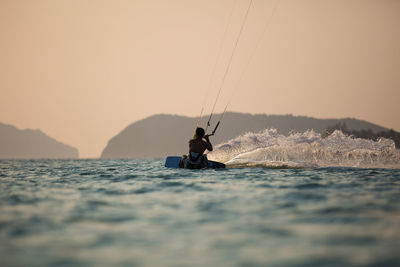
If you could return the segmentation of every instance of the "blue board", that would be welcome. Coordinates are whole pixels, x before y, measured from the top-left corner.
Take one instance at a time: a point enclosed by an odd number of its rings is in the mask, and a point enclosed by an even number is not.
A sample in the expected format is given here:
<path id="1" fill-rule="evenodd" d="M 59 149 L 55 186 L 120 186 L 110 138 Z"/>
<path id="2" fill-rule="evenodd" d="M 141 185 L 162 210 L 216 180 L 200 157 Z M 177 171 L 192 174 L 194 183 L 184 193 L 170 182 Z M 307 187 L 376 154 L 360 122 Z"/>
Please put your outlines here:
<path id="1" fill-rule="evenodd" d="M 172 168 L 179 168 L 179 164 L 182 157 L 176 156 L 168 156 L 166 159 L 165 163 L 165 167 Z"/>
<path id="2" fill-rule="evenodd" d="M 170 168 L 180 168 L 179 165 L 181 158 L 182 157 L 176 156 L 168 156 L 166 159 L 165 163 L 165 167 Z M 209 160 L 208 163 L 208 167 L 206 168 L 214 168 L 212 169 L 221 168 L 226 168 L 225 164 L 218 162 Z"/>

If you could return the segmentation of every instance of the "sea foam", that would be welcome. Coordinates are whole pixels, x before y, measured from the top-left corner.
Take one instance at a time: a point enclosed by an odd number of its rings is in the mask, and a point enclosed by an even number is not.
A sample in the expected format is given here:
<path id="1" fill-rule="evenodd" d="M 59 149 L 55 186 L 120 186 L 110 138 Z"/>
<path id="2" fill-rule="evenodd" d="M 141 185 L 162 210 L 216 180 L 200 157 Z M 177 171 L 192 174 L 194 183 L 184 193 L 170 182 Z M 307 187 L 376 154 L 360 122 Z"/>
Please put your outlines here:
<path id="1" fill-rule="evenodd" d="M 293 133 L 287 136 L 278 133 L 276 129 L 267 129 L 257 133 L 247 133 L 237 137 L 225 143 L 220 144 L 215 147 L 214 151 L 208 154 L 209 159 L 223 162 L 229 166 L 258 167 L 280 167 L 297 168 L 320 167 L 347 167 L 370 168 L 400 168 L 400 151 L 396 149 L 393 140 L 382 138 L 376 141 L 352 137 L 344 134 L 338 130 L 326 137 L 314 131 L 310 130 L 303 133 Z"/>

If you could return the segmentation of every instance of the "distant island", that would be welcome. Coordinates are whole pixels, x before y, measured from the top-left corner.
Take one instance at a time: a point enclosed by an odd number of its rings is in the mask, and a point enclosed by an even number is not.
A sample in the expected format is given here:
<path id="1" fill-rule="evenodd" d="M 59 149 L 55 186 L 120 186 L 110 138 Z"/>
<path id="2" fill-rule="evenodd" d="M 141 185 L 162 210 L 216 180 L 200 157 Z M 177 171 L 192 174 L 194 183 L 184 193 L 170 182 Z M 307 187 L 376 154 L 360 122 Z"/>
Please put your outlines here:
<path id="1" fill-rule="evenodd" d="M 175 115 L 160 114 L 149 117 L 131 124 L 121 132 L 110 140 L 102 153 L 101 158 L 141 158 L 164 157 L 168 155 L 181 155 L 187 153 L 187 142 L 193 135 L 196 124 L 198 118 Z M 256 115 L 239 113 L 227 112 L 224 116 L 223 120 L 215 136 L 211 139 L 214 144 L 222 143 L 247 132 L 258 132 L 264 129 L 271 128 L 275 128 L 281 134 L 287 135 L 293 132 L 303 132 L 311 129 L 322 134 L 336 125 L 346 125 L 348 131 L 359 132 L 365 130 L 375 133 L 386 132 L 388 129 L 366 121 L 351 118 L 339 119 L 318 119 L 304 116 L 282 115 L 268 115 L 260 114 Z M 220 114 L 214 114 L 212 124 L 208 131 L 211 132 Z M 204 116 L 200 125 L 204 127 L 209 116 Z"/>
<path id="2" fill-rule="evenodd" d="M 73 159 L 78 158 L 78 150 L 75 148 L 61 143 L 45 134 L 39 130 L 30 130 L 32 129 L 20 130 L 13 126 L 0 123 L 0 159 L 62 159 L 69 158 Z"/>

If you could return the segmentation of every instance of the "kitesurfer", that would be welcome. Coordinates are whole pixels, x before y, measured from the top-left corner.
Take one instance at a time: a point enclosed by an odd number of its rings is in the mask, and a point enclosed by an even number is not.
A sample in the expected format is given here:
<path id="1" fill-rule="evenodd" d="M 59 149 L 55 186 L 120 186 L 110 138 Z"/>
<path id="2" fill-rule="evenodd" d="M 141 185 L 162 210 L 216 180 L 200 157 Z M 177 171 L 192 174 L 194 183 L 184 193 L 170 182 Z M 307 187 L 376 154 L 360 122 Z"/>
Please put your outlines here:
<path id="1" fill-rule="evenodd" d="M 207 167 L 207 157 L 204 153 L 206 150 L 211 151 L 214 149 L 209 139 L 209 135 L 205 135 L 204 129 L 200 127 L 197 127 L 194 139 L 189 140 L 189 152 L 188 156 L 184 155 L 181 162 L 182 167 L 190 169 L 198 169 Z"/>

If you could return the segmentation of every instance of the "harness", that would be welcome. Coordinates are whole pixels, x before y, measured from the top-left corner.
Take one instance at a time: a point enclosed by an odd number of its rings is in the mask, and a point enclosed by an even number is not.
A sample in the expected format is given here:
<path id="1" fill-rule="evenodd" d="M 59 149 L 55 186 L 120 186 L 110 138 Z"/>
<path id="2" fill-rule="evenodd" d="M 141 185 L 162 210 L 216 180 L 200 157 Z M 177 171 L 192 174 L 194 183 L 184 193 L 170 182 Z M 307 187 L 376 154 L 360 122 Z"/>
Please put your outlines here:
<path id="1" fill-rule="evenodd" d="M 202 154 L 195 152 L 190 152 L 189 155 L 189 161 L 190 159 L 191 163 L 196 164 L 200 164 L 201 162 L 201 158 Z"/>
<path id="2" fill-rule="evenodd" d="M 199 169 L 207 167 L 207 156 L 200 153 L 194 152 L 190 152 L 188 156 L 184 157 L 183 162 L 183 167 L 189 169 Z"/>

